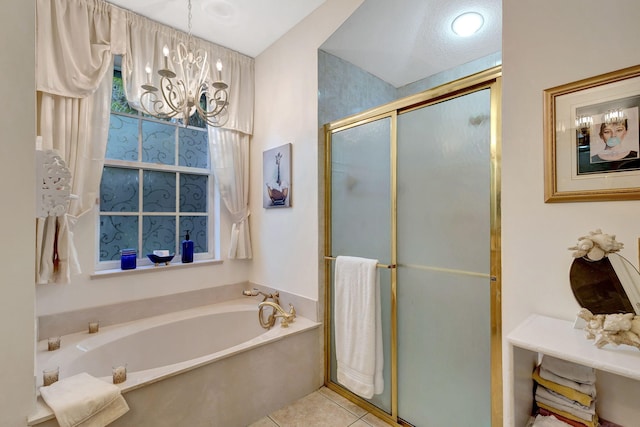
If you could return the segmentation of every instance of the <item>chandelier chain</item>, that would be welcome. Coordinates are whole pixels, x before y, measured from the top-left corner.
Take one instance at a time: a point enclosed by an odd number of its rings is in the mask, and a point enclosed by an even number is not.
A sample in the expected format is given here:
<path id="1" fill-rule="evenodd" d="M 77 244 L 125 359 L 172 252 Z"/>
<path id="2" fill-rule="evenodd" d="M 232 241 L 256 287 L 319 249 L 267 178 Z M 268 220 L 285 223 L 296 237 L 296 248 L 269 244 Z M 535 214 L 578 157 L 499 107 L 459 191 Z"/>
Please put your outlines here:
<path id="1" fill-rule="evenodd" d="M 188 33 L 189 39 L 191 39 L 192 31 L 192 22 L 191 24 L 192 18 L 192 4 L 191 0 L 188 0 Z"/>

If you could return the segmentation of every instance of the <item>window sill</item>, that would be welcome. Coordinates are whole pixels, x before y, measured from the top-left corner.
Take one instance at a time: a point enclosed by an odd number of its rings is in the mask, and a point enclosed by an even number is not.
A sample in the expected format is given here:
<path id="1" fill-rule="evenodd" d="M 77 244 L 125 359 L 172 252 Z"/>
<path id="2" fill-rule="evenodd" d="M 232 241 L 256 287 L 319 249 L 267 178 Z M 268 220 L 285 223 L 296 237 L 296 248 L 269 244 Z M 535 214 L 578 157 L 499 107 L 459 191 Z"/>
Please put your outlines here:
<path id="1" fill-rule="evenodd" d="M 186 263 L 186 264 L 179 262 L 175 263 L 171 263 L 168 265 L 143 265 L 131 270 L 112 269 L 97 271 L 90 275 L 90 279 L 100 279 L 119 276 L 140 274 L 157 272 L 169 269 L 177 269 L 190 268 L 209 265 L 223 264 L 223 261 L 219 259 L 209 259 L 205 260 L 196 260 L 192 263 Z"/>

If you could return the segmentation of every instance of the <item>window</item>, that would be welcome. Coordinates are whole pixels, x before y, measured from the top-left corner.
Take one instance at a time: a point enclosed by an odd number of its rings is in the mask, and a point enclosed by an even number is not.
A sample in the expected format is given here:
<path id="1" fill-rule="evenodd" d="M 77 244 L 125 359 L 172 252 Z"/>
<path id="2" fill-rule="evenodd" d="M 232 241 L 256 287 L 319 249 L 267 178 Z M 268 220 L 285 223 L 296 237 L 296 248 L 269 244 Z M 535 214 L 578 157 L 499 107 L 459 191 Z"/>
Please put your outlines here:
<path id="1" fill-rule="evenodd" d="M 120 73 L 116 69 L 114 76 L 110 126 L 100 191 L 98 262 L 98 269 L 118 268 L 121 249 L 136 248 L 139 266 L 150 263 L 145 256 L 155 250 L 168 250 L 176 255 L 173 262 L 180 262 L 181 242 L 188 232 L 194 244 L 194 259 L 212 258 L 215 246 L 212 241 L 214 220 L 214 201 L 211 196 L 213 178 L 209 164 L 208 139 L 205 125 L 184 127 L 178 122 L 157 120 L 141 114 L 129 107 L 123 93 Z"/>

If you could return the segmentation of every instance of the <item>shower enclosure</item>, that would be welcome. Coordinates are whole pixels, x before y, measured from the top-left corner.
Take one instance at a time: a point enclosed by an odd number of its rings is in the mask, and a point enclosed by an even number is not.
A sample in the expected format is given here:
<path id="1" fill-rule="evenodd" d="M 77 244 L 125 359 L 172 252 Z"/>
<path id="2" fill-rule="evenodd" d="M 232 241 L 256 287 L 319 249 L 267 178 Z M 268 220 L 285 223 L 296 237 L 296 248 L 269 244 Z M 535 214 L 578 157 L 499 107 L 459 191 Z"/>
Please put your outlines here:
<path id="1" fill-rule="evenodd" d="M 326 125 L 325 186 L 326 370 L 327 386 L 383 418 L 402 425 L 427 426 L 502 426 L 500 306 L 500 231 L 499 222 L 500 100 L 501 68 L 497 67 L 430 90 Z M 337 382 L 332 314 L 335 256 L 346 255 L 377 259 L 381 286 L 385 387 L 383 393 L 366 400 L 352 393 Z"/>

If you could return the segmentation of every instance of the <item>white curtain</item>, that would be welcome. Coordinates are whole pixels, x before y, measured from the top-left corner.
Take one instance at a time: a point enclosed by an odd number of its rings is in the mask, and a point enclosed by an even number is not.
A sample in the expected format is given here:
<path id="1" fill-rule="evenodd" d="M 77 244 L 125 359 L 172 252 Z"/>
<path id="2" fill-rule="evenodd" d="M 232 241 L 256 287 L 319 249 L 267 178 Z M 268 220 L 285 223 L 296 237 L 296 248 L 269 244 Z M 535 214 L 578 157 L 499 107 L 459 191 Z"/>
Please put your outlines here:
<path id="1" fill-rule="evenodd" d="M 252 259 L 252 253 L 248 219 L 249 215 L 248 201 L 249 185 L 249 140 L 250 136 L 236 131 L 219 128 L 209 127 L 209 142 L 212 165 L 222 200 L 232 217 L 233 223 L 229 247 L 228 257 L 232 259 Z"/>
<path id="2" fill-rule="evenodd" d="M 110 101 L 112 82 L 113 54 L 123 53 L 124 44 L 124 21 L 121 11 L 100 0 L 36 0 L 36 86 L 38 93 L 38 109 L 37 113 L 38 135 L 42 136 L 42 149 L 55 149 L 65 161 L 72 174 L 71 192 L 77 196 L 71 203 L 65 216 L 38 219 L 36 225 L 36 260 L 36 283 L 69 283 L 71 272 L 80 272 L 72 236 L 73 227 L 79 217 L 93 208 L 99 193 L 99 186 L 109 126 Z"/>
<path id="3" fill-rule="evenodd" d="M 209 76 L 215 76 L 215 64 L 218 58 L 223 62 L 222 78 L 229 86 L 229 119 L 223 128 L 209 128 L 209 140 L 212 165 L 219 190 L 225 206 L 233 220 L 228 258 L 247 259 L 252 258 L 248 216 L 249 158 L 249 140 L 253 130 L 254 76 L 254 60 L 237 52 L 194 37 L 194 44 L 208 53 Z M 154 71 L 164 66 L 162 50 L 165 45 L 174 50 L 178 42 L 186 43 L 189 35 L 133 14 L 127 20 L 127 54 L 123 61 L 122 72 L 127 99 L 134 108 L 140 109 L 141 85 L 147 82 L 148 78 L 145 69 L 148 63 Z M 156 73 L 152 73 L 151 82 L 158 88 L 159 78 Z M 178 73 L 177 67 L 171 67 Z"/>

